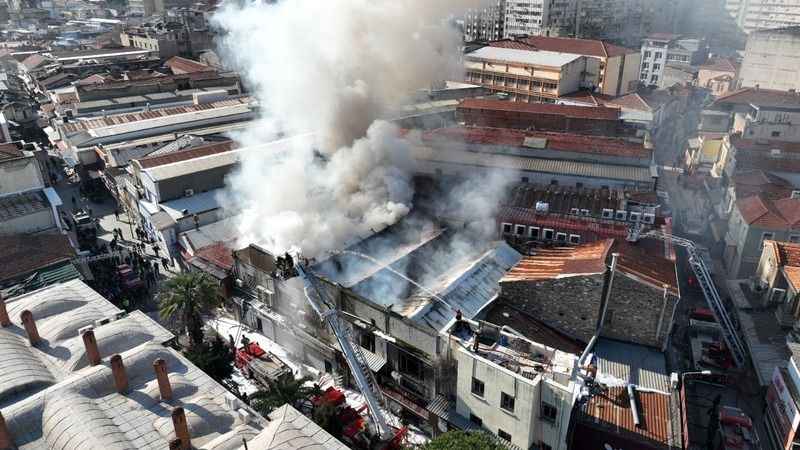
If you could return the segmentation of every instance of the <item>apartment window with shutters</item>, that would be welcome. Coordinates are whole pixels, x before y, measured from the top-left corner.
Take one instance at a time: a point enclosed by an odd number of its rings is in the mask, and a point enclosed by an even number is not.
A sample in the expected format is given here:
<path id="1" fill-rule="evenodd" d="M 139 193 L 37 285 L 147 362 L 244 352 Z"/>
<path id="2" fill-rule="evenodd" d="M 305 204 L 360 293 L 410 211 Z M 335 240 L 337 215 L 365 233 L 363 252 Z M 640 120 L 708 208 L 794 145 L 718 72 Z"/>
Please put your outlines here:
<path id="1" fill-rule="evenodd" d="M 375 337 L 373 333 L 364 331 L 361 335 L 360 343 L 363 348 L 371 352 L 375 353 Z"/>

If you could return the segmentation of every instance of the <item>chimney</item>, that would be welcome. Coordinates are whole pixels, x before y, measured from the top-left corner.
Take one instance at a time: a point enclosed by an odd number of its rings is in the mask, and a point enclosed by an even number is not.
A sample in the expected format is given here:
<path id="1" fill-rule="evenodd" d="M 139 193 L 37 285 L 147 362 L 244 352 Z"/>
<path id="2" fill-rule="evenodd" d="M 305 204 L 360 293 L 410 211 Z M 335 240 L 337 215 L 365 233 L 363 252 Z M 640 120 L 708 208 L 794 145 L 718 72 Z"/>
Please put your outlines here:
<path id="1" fill-rule="evenodd" d="M 4 418 L 0 411 L 0 449 L 9 449 L 13 448 L 13 442 L 11 436 Z"/>
<path id="2" fill-rule="evenodd" d="M 162 401 L 168 401 L 172 399 L 172 391 L 165 360 L 160 358 L 154 361 L 153 366 L 156 374 L 160 395 Z"/>
<path id="3" fill-rule="evenodd" d="M 169 441 L 168 445 L 168 449 L 171 450 L 180 450 L 182 447 L 181 440 L 177 438 L 174 438 Z"/>
<path id="4" fill-rule="evenodd" d="M 5 303 L 5 300 L 2 293 L 0 293 L 0 327 L 6 327 L 10 325 L 10 320 Z"/>
<path id="5" fill-rule="evenodd" d="M 177 407 L 172 412 L 172 419 L 176 437 L 179 441 L 180 445 L 176 448 L 183 450 L 191 450 L 191 445 L 189 431 L 183 407 Z"/>
<path id="6" fill-rule="evenodd" d="M 97 342 L 95 338 L 94 333 L 92 328 L 88 328 L 82 333 L 82 337 L 85 348 L 86 356 L 88 361 L 91 366 L 95 366 L 101 363 L 101 358 L 98 347 Z"/>
<path id="7" fill-rule="evenodd" d="M 28 310 L 26 310 L 21 313 L 20 318 L 22 322 L 31 345 L 36 345 L 40 340 L 37 328 L 32 313 Z"/>
<path id="8" fill-rule="evenodd" d="M 116 389 L 118 393 L 123 394 L 127 391 L 128 387 L 128 381 L 127 376 L 123 362 L 122 357 L 118 354 L 111 357 L 111 364 L 112 372 Z"/>

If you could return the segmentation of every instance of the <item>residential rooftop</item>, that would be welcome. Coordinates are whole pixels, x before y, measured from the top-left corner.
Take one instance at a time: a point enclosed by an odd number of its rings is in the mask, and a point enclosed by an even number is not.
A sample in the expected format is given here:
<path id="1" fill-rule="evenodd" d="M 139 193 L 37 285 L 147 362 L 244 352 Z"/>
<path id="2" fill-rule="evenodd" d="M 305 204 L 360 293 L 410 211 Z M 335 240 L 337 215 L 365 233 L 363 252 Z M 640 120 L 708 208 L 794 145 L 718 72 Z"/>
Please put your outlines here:
<path id="1" fill-rule="evenodd" d="M 489 46 L 526 50 L 541 50 L 582 55 L 602 58 L 613 57 L 633 53 L 638 53 L 639 49 L 631 49 L 611 44 L 602 40 L 582 39 L 540 36 L 529 36 L 524 38 L 506 39 L 490 42 Z"/>
<path id="2" fill-rule="evenodd" d="M 743 219 L 748 225 L 769 230 L 769 229 L 782 230 L 791 230 L 800 229 L 800 199 L 795 199 L 790 197 L 774 200 L 763 194 L 757 194 L 747 197 L 737 199 L 736 205 Z"/>
<path id="3" fill-rule="evenodd" d="M 499 111 L 515 113 L 557 115 L 571 118 L 586 119 L 609 120 L 620 120 L 620 109 L 603 107 L 588 107 L 557 104 L 515 102 L 490 99 L 469 98 L 461 101 L 457 109 L 474 109 L 492 111 Z"/>
<path id="4" fill-rule="evenodd" d="M 489 46 L 478 49 L 465 55 L 465 59 L 472 59 L 496 61 L 513 64 L 517 64 L 560 68 L 582 57 L 581 55 L 577 54 L 537 50 L 523 50 L 511 48 L 493 47 Z"/>
<path id="5" fill-rule="evenodd" d="M 740 105 L 767 108 L 774 108 L 795 110 L 800 109 L 800 96 L 797 92 L 758 88 L 759 87 L 750 87 L 740 89 L 719 97 L 712 103 L 711 107 L 734 106 Z"/>
<path id="6" fill-rule="evenodd" d="M 54 264 L 71 260 L 76 254 L 67 236 L 59 233 L 41 233 L 26 235 L 20 234 L 0 235 L 0 282 L 8 280 Z"/>
<path id="7" fill-rule="evenodd" d="M 422 135 L 422 142 L 429 144 L 450 145 L 458 143 L 472 145 L 513 147 L 520 150 L 520 154 L 524 155 L 526 150 L 533 155 L 536 150 L 550 150 L 560 152 L 590 154 L 594 155 L 641 159 L 648 163 L 652 155 L 652 149 L 647 148 L 641 143 L 619 138 L 592 136 L 570 133 L 528 131 L 504 128 L 474 127 L 457 126 L 424 131 Z"/>
<path id="8" fill-rule="evenodd" d="M 50 208 L 50 204 L 46 196 L 43 191 L 39 190 L 7 195 L 0 197 L 0 222 L 2 222 L 21 217 L 37 213 Z"/>
<path id="9" fill-rule="evenodd" d="M 613 240 L 609 239 L 592 243 L 569 247 L 535 248 L 530 255 L 523 256 L 519 262 L 500 279 L 504 283 L 519 281 L 536 281 L 601 274 L 606 272 L 606 262 Z"/>

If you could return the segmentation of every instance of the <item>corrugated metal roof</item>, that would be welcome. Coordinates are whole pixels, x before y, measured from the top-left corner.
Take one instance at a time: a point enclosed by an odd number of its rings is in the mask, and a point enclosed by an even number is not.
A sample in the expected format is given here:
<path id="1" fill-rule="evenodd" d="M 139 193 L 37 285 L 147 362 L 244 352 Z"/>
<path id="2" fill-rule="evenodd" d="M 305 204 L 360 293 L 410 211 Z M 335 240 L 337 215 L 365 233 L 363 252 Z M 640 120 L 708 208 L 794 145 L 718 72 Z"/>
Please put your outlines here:
<path id="1" fill-rule="evenodd" d="M 615 435 L 622 435 L 628 438 L 646 442 L 648 446 L 640 448 L 671 448 L 671 428 L 672 416 L 670 404 L 670 396 L 658 393 L 638 391 L 635 392 L 641 426 L 636 426 L 634 422 L 627 390 L 622 387 L 614 387 L 601 394 L 594 395 L 582 405 L 578 417 L 581 424 L 594 428 L 598 428 Z"/>
<path id="2" fill-rule="evenodd" d="M 448 149 L 434 149 L 422 146 L 414 146 L 411 152 L 413 158 L 419 161 L 425 161 L 470 166 L 515 170 L 603 179 L 608 179 L 635 182 L 652 182 L 651 168 L 561 160 L 481 153 Z"/>
<path id="3" fill-rule="evenodd" d="M 593 350 L 598 367 L 598 378 L 605 374 L 627 384 L 634 384 L 640 387 L 668 393 L 670 389 L 670 382 L 666 367 L 664 354 L 654 349 L 648 347 L 601 338 L 597 342 Z"/>
<path id="4" fill-rule="evenodd" d="M 149 168 L 144 170 L 148 173 L 153 180 L 158 181 L 184 176 L 217 168 L 238 164 L 241 158 L 241 149 L 210 155 Z"/>

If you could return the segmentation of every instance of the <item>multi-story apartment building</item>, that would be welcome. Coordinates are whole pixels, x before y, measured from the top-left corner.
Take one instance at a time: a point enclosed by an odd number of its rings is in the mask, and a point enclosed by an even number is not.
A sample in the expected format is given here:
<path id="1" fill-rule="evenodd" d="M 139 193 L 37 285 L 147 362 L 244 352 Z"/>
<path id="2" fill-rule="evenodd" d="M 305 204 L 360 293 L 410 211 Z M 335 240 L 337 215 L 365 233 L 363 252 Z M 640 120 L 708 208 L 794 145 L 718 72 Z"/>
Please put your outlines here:
<path id="1" fill-rule="evenodd" d="M 741 30 L 748 34 L 757 30 L 770 29 L 800 25 L 800 0 L 726 0 L 725 9 Z"/>
<path id="2" fill-rule="evenodd" d="M 468 42 L 475 41 L 479 41 L 483 42 L 500 39 L 504 34 L 505 0 L 497 0 L 497 1 L 483 8 L 473 8 L 468 10 L 465 15 L 464 24 L 464 40 Z"/>
<path id="3" fill-rule="evenodd" d="M 449 354 L 457 364 L 458 369 L 455 382 L 456 400 L 455 412 L 474 427 L 482 427 L 520 448 L 561 448 L 565 443 L 572 410 L 573 394 L 577 382 L 571 376 L 578 356 L 548 347 L 489 323 L 457 320 L 449 332 Z"/>
<path id="4" fill-rule="evenodd" d="M 754 31 L 748 36 L 745 54 L 739 74 L 739 86 L 744 87 L 756 87 L 781 90 L 785 91 L 800 89 L 800 25 L 791 27 L 770 30 Z M 798 10 L 798 17 L 800 17 L 800 6 L 795 6 Z"/>
<path id="5" fill-rule="evenodd" d="M 544 34 L 542 29 L 546 29 L 548 25 L 548 15 L 549 11 L 548 6 L 549 2 L 546 0 L 508 0 L 505 6 L 505 13 L 506 21 L 504 29 L 504 37 L 535 35 Z"/>
<path id="6" fill-rule="evenodd" d="M 643 41 L 641 49 L 642 58 L 641 62 L 640 81 L 645 84 L 654 85 L 665 88 L 664 82 L 665 78 L 664 74 L 667 65 L 674 65 L 680 67 L 688 67 L 702 64 L 707 58 L 708 50 L 704 40 L 685 38 L 678 35 L 668 34 L 652 34 Z"/>
<path id="7" fill-rule="evenodd" d="M 555 102 L 560 96 L 577 91 L 582 88 L 599 85 L 599 61 L 578 54 L 487 46 L 465 55 L 466 81 L 489 88 L 492 92 L 505 93 L 512 101 L 533 102 Z"/>

